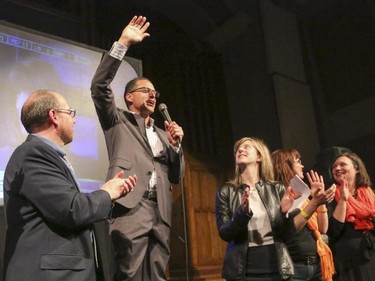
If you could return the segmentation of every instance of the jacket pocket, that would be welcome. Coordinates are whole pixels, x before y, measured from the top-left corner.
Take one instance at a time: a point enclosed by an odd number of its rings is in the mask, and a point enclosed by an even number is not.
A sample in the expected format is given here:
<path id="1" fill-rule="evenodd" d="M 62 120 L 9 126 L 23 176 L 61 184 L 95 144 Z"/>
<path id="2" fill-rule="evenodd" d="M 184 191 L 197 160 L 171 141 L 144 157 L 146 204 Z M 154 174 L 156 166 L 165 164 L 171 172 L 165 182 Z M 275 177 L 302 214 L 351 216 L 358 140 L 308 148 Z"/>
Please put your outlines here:
<path id="1" fill-rule="evenodd" d="M 41 269 L 48 270 L 84 270 L 87 268 L 85 260 L 86 260 L 84 257 L 75 255 L 57 254 L 46 254 L 41 256 Z"/>
<path id="2" fill-rule="evenodd" d="M 132 167 L 132 162 L 128 160 L 121 158 L 116 158 L 112 160 L 110 164 L 110 168 L 118 167 L 125 170 L 130 170 Z"/>

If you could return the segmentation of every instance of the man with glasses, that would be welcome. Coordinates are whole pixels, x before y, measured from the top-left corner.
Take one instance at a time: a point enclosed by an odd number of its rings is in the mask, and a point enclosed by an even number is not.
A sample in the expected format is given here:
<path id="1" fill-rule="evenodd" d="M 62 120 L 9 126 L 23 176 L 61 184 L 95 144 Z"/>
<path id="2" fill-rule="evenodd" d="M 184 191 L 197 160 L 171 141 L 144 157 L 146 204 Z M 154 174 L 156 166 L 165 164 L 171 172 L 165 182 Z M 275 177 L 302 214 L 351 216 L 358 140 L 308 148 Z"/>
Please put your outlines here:
<path id="1" fill-rule="evenodd" d="M 74 117 L 76 111 L 70 107 L 64 97 L 54 91 L 46 90 L 40 90 L 31 94 L 25 102 L 21 111 L 21 122 L 29 134 L 27 138 L 13 153 L 6 167 L 4 178 L 4 197 L 5 215 L 7 224 L 4 257 L 4 281 L 36 280 L 40 281 L 55 280 L 72 280 L 91 281 L 95 280 L 97 262 L 103 258 L 97 255 L 95 239 L 92 229 L 93 223 L 109 216 L 113 201 L 131 192 L 136 182 L 136 175 L 123 180 L 124 171 L 120 171 L 98 190 L 91 193 L 81 193 L 73 171 L 67 161 L 63 147 L 72 141 L 74 134 L 73 127 L 76 121 Z"/>
<path id="2" fill-rule="evenodd" d="M 116 268 L 116 280 L 166 280 L 166 269 L 170 254 L 169 241 L 171 222 L 172 200 L 172 183 L 179 183 L 182 178 L 184 170 L 184 160 L 180 142 L 183 136 L 183 129 L 174 122 L 169 123 L 165 121 L 165 131 L 155 126 L 154 121 L 150 116 L 154 111 L 159 94 L 150 80 L 143 77 L 134 79 L 127 83 L 124 94 L 124 99 L 129 111 L 116 107 L 110 85 L 130 45 L 140 42 L 149 35 L 146 31 L 149 25 L 145 17 L 135 16 L 124 29 L 118 41 L 114 43 L 111 50 L 105 54 L 93 78 L 91 88 L 92 96 L 100 123 L 105 135 L 109 160 L 108 179 L 122 169 L 126 170 L 124 175 L 137 174 L 137 189 L 126 197 L 116 200 L 109 226 L 109 231 L 115 251 Z"/>

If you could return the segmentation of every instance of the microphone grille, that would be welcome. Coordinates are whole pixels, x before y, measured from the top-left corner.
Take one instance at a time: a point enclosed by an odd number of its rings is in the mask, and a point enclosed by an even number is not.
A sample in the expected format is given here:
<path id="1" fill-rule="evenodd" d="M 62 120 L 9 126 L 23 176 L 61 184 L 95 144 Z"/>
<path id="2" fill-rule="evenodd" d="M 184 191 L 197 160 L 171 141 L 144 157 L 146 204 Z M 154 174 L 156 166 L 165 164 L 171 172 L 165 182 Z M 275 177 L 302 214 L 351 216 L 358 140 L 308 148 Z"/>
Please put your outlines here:
<path id="1" fill-rule="evenodd" d="M 160 103 L 158 107 L 159 111 L 165 111 L 163 110 L 167 109 L 167 107 L 164 103 Z"/>

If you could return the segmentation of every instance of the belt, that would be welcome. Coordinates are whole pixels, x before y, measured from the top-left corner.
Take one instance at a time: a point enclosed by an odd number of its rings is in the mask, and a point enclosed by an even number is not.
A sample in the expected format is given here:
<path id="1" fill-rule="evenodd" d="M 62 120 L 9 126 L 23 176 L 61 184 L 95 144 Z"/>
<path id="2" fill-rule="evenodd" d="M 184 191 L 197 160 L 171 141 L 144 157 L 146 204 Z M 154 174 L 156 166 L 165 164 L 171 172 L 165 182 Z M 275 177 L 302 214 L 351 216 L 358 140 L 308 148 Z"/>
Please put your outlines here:
<path id="1" fill-rule="evenodd" d="M 302 264 L 309 265 L 316 264 L 320 262 L 320 258 L 317 256 L 308 256 L 310 257 L 306 257 L 299 259 L 299 258 L 294 261 L 296 263 L 304 263 Z"/>
<path id="2" fill-rule="evenodd" d="M 148 199 L 146 200 L 150 200 L 156 202 L 157 202 L 157 192 L 155 191 L 150 191 L 146 190 L 143 196 L 143 198 Z"/>

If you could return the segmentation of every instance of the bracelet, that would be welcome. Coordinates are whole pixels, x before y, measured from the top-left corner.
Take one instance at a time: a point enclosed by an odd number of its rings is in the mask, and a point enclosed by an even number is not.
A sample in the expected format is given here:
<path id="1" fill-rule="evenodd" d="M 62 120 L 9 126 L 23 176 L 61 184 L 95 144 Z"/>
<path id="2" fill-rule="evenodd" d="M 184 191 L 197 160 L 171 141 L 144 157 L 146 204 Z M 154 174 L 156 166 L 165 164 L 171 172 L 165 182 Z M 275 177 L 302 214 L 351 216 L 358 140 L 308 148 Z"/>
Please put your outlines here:
<path id="1" fill-rule="evenodd" d="M 310 215 L 303 210 L 301 210 L 300 214 L 307 220 L 312 216 Z"/>
<path id="2" fill-rule="evenodd" d="M 316 212 L 319 213 L 327 213 L 327 208 L 326 208 L 322 210 L 317 209 Z"/>

